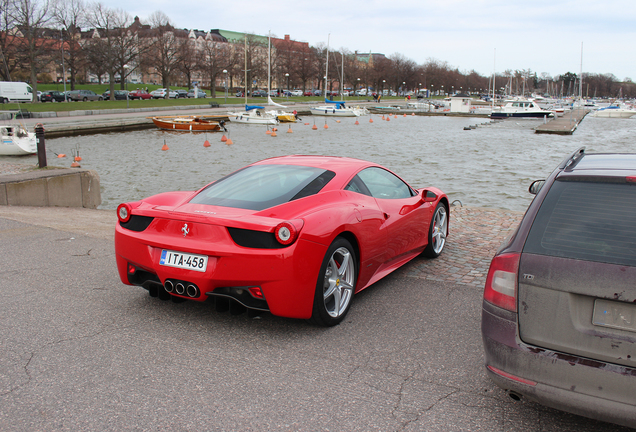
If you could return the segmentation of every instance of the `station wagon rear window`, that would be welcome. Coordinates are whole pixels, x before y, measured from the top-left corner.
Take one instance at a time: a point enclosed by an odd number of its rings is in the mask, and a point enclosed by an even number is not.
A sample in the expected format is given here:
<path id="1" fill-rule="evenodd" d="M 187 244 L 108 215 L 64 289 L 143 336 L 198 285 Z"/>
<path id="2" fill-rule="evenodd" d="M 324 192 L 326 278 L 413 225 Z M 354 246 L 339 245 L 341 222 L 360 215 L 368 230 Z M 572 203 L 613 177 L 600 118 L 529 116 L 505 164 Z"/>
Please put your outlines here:
<path id="1" fill-rule="evenodd" d="M 632 266 L 636 266 L 636 185 L 628 183 L 575 181 L 565 181 L 561 180 L 554 183 L 548 193 L 534 221 L 524 248 L 524 252 L 536 254 Z"/>
<path id="2" fill-rule="evenodd" d="M 313 167 L 286 165 L 256 165 L 247 167 L 223 178 L 212 184 L 203 190 L 192 199 L 191 203 L 255 210 L 259 211 L 297 199 L 318 193 L 336 174 L 331 171 Z"/>

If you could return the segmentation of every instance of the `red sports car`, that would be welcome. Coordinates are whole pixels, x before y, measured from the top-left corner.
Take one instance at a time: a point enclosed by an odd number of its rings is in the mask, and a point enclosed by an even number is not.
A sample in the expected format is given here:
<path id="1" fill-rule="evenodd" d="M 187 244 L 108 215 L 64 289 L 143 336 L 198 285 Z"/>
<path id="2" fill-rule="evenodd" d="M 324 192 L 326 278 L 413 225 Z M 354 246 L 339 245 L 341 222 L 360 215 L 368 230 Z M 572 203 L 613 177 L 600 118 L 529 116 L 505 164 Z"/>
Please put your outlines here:
<path id="1" fill-rule="evenodd" d="M 449 227 L 449 204 L 447 196 L 441 190 L 431 187 L 415 190 L 392 172 L 374 163 L 349 158 L 320 156 L 282 156 L 254 163 L 193 192 L 168 192 L 118 206 L 115 239 L 116 259 L 121 280 L 126 284 L 141 286 L 163 299 L 204 301 L 209 297 L 231 299 L 250 309 L 270 312 L 279 316 L 308 319 L 315 324 L 329 326 L 338 324 L 348 312 L 354 294 L 369 286 L 420 254 L 432 258 L 439 256 L 445 245 Z"/>

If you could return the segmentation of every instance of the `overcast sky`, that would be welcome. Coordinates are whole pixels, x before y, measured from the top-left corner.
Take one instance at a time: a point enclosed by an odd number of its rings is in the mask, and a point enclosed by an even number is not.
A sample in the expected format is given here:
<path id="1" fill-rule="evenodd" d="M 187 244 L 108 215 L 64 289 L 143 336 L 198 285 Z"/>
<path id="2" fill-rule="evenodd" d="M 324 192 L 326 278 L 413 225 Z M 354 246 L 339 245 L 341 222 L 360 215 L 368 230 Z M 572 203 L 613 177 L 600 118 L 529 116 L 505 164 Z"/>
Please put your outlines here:
<path id="1" fill-rule="evenodd" d="M 330 0 L 312 1 L 302 0 L 274 1 L 252 0 L 233 1 L 171 0 L 101 0 L 106 6 L 121 9 L 147 23 L 152 12 L 161 11 L 171 18 L 174 27 L 201 30 L 220 29 L 266 35 L 271 31 L 272 35 L 281 38 L 288 34 L 292 39 L 307 42 L 311 45 L 326 44 L 329 36 L 331 50 L 345 49 L 352 51 L 382 53 L 388 56 L 399 53 L 421 65 L 432 59 L 447 63 L 463 72 L 474 70 L 484 76 L 509 70 L 531 70 L 539 75 L 544 72 L 554 76 L 568 72 L 579 73 L 581 66 L 584 73 L 611 73 L 621 80 L 628 77 L 636 81 L 636 1 L 632 0 L 420 0 Z"/>

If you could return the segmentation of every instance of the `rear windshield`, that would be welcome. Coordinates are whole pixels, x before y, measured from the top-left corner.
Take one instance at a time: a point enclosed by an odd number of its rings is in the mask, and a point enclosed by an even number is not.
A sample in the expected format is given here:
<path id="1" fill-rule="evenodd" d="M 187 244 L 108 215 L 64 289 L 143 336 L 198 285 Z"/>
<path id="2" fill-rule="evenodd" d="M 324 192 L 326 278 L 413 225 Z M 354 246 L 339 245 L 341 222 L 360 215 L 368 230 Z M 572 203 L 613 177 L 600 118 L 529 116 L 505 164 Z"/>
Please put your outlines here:
<path id="1" fill-rule="evenodd" d="M 194 197 L 190 202 L 193 203 L 254 210 L 262 210 L 300 198 L 318 193 L 335 175 L 334 172 L 318 168 L 302 166 L 282 165 L 255 165 L 243 169 L 221 179 L 207 187 Z"/>
<path id="2" fill-rule="evenodd" d="M 524 252 L 550 256 L 570 258 L 631 266 L 636 266 L 636 185 L 627 183 L 603 183 L 579 181 L 557 181 L 552 186 L 543 202 L 531 229 L 524 248 Z"/>

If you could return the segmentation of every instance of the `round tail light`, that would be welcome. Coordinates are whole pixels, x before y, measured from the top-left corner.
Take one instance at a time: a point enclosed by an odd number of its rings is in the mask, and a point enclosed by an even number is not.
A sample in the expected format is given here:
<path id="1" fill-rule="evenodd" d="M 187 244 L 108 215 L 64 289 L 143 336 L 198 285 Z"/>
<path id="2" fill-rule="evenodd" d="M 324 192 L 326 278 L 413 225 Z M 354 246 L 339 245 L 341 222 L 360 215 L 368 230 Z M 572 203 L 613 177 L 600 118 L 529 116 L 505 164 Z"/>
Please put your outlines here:
<path id="1" fill-rule="evenodd" d="M 127 203 L 123 203 L 118 206 L 117 210 L 117 214 L 118 218 L 121 223 L 125 223 L 128 222 L 131 216 L 131 206 Z"/>
<path id="2" fill-rule="evenodd" d="M 276 226 L 274 231 L 275 237 L 278 242 L 283 245 L 289 245 L 293 243 L 297 239 L 299 231 L 295 224 L 290 221 L 286 221 L 281 223 Z M 302 227 L 302 224 L 299 225 Z"/>

